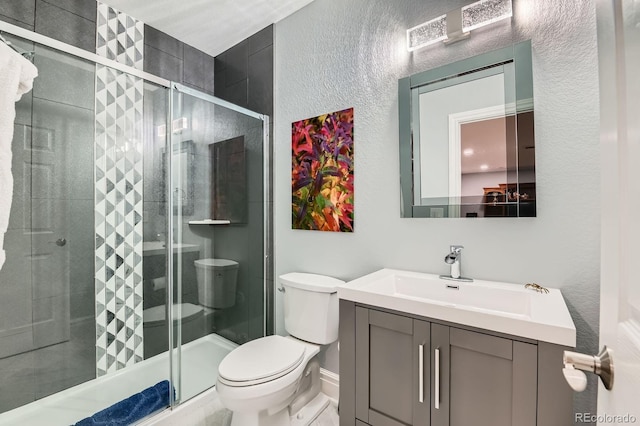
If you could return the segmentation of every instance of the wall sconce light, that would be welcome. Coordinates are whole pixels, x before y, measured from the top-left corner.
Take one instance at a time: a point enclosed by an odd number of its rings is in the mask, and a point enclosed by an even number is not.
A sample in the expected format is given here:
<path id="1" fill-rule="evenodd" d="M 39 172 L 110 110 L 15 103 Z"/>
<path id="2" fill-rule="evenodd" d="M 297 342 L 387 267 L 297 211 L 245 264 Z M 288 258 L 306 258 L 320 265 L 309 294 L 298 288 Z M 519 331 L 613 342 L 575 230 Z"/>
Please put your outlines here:
<path id="1" fill-rule="evenodd" d="M 411 51 L 442 41 L 446 44 L 450 44 L 468 38 L 470 31 L 512 16 L 512 0 L 481 0 L 455 10 L 451 11 L 446 14 L 407 30 L 407 36 L 408 50 Z"/>
<path id="2" fill-rule="evenodd" d="M 447 38 L 447 34 L 446 15 L 442 15 L 434 19 L 407 30 L 408 51 L 412 51 L 416 49 L 430 45 Z"/>

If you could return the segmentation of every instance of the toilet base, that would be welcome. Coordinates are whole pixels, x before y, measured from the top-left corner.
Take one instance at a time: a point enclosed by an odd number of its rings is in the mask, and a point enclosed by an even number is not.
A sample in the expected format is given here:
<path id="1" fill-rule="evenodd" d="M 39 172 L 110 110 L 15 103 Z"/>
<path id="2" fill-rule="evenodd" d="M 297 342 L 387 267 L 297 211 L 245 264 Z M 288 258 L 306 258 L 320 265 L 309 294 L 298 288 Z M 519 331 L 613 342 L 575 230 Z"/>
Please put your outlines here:
<path id="1" fill-rule="evenodd" d="M 233 412 L 230 426 L 308 426 L 319 416 L 321 412 L 329 406 L 330 402 L 329 398 L 325 395 L 320 393 L 313 399 L 292 416 L 289 415 L 289 406 L 275 413 L 270 414 L 267 410 L 260 413 L 250 412 Z"/>
<path id="2" fill-rule="evenodd" d="M 297 413 L 290 417 L 290 426 L 307 426 L 317 418 L 330 404 L 329 398 L 324 393 L 319 393 L 316 397 L 303 407 Z"/>

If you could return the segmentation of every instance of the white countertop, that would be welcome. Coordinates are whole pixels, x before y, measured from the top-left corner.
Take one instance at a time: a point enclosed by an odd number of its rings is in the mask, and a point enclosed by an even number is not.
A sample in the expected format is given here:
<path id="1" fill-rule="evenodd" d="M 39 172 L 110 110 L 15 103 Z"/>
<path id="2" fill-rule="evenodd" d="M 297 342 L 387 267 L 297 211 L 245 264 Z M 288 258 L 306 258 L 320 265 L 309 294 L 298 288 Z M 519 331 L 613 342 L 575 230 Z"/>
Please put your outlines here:
<path id="1" fill-rule="evenodd" d="M 488 330 L 571 347 L 576 347 L 576 329 L 560 290 L 549 288 L 549 293 L 539 293 L 530 289 L 525 289 L 523 284 L 516 284 L 477 280 L 467 283 L 442 279 L 437 275 L 390 269 L 383 269 L 348 282 L 338 289 L 338 298 L 347 300 Z M 458 289 L 447 288 L 447 285 L 458 286 Z"/>

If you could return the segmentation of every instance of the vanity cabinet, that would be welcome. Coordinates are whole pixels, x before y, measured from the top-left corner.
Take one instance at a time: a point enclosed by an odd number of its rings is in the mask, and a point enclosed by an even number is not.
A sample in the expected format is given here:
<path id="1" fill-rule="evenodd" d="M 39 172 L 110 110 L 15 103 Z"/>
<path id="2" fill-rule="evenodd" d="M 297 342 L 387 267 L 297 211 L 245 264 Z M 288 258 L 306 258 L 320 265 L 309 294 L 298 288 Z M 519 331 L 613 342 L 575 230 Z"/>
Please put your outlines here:
<path id="1" fill-rule="evenodd" d="M 486 331 L 341 300 L 340 313 L 340 426 L 401 426 L 405 425 L 436 426 L 535 426 L 570 425 L 572 412 L 572 394 L 568 385 L 563 383 L 561 369 L 563 347 Z M 558 374 L 550 374 L 546 367 L 538 369 L 541 361 L 547 363 Z"/>
<path id="2" fill-rule="evenodd" d="M 429 361 L 430 323 L 394 314 L 356 307 L 356 394 L 355 398 L 356 418 L 373 425 L 429 425 Z M 417 389 L 423 389 L 419 395 Z"/>
<path id="3" fill-rule="evenodd" d="M 431 382 L 433 394 L 438 386 L 440 395 L 432 397 L 431 406 L 431 418 L 433 426 L 448 425 L 506 426 L 510 425 L 527 426 L 536 426 L 537 345 L 439 324 L 431 324 L 431 332 L 432 374 L 434 378 Z"/>

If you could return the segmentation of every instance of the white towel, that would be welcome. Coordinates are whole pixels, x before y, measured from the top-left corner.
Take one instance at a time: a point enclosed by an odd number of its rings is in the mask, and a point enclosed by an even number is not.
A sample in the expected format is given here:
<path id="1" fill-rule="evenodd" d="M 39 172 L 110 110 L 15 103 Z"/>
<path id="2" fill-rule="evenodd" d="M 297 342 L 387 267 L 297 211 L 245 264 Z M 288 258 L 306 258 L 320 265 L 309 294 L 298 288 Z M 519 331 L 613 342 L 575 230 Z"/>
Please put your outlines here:
<path id="1" fill-rule="evenodd" d="M 11 148 L 13 135 L 15 115 L 15 104 L 23 94 L 31 90 L 34 79 L 37 75 L 37 69 L 34 65 L 3 42 L 0 42 L 0 270 L 5 262 L 5 252 L 3 248 L 4 235 L 7 231 L 13 193 L 13 180 L 11 168 L 12 156 Z"/>

